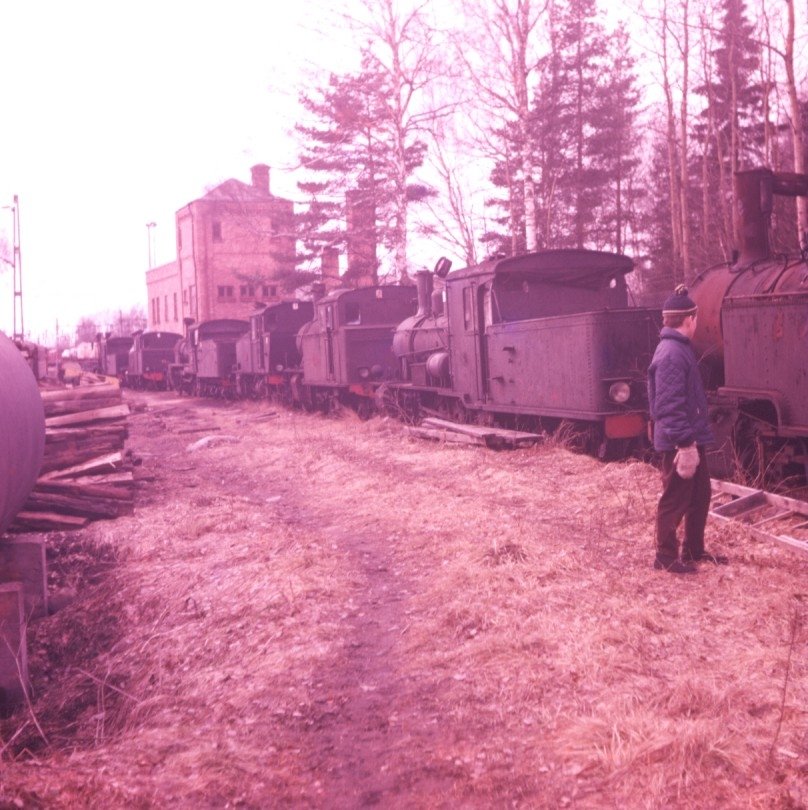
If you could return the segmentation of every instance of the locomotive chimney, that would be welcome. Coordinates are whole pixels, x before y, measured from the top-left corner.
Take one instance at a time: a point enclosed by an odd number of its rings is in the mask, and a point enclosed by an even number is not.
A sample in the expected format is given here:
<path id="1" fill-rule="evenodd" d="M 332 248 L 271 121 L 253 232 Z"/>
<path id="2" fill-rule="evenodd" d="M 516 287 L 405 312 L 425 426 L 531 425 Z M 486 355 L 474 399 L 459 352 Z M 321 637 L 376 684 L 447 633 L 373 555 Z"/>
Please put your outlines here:
<path id="1" fill-rule="evenodd" d="M 737 172 L 735 176 L 735 191 L 736 201 L 735 212 L 736 220 L 735 227 L 740 243 L 740 253 L 737 263 L 743 265 L 768 258 L 770 253 L 769 238 L 769 229 L 772 210 L 773 174 L 769 169 L 759 168 L 752 170 Z"/>
<path id="2" fill-rule="evenodd" d="M 417 290 L 418 306 L 416 317 L 421 318 L 430 316 L 432 312 L 433 273 L 425 270 L 422 270 L 415 273 L 416 284 Z"/>
<path id="3" fill-rule="evenodd" d="M 311 284 L 311 294 L 312 302 L 315 303 L 324 297 L 325 293 L 325 284 L 321 282 L 315 282 Z"/>
<path id="4" fill-rule="evenodd" d="M 323 279 L 329 278 L 334 279 L 339 279 L 339 251 L 335 248 L 327 248 L 323 250 L 321 258 L 321 275 Z"/>
<path id="5" fill-rule="evenodd" d="M 270 167 L 265 164 L 257 164 L 251 167 L 252 185 L 257 191 L 268 196 L 270 195 Z"/>

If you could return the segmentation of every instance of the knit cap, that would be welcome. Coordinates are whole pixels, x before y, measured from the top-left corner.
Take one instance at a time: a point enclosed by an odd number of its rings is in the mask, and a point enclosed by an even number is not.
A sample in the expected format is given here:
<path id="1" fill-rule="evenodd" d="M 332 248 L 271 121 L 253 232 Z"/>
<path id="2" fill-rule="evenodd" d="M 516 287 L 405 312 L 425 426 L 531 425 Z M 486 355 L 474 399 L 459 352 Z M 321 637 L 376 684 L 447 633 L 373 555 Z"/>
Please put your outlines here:
<path id="1" fill-rule="evenodd" d="M 679 284 L 676 288 L 673 294 L 666 299 L 663 305 L 663 315 L 677 313 L 689 313 L 697 311 L 697 306 L 694 302 L 688 295 L 688 290 L 683 284 Z"/>

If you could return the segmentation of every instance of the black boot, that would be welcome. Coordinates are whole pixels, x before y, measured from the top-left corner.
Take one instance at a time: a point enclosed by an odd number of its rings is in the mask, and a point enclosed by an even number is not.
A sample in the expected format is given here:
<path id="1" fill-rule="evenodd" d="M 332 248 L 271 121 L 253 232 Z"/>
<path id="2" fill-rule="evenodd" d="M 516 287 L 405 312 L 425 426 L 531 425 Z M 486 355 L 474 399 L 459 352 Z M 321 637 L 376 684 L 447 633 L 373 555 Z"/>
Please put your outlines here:
<path id="1" fill-rule="evenodd" d="M 653 563 L 654 569 L 667 571 L 668 573 L 681 574 L 691 574 L 697 572 L 697 568 L 691 562 L 683 562 L 675 558 L 660 557 L 658 554 Z"/>
<path id="2" fill-rule="evenodd" d="M 729 561 L 728 556 L 713 554 L 703 551 L 695 556 L 686 551 L 685 550 L 682 555 L 683 562 L 707 562 L 716 565 L 728 565 Z"/>

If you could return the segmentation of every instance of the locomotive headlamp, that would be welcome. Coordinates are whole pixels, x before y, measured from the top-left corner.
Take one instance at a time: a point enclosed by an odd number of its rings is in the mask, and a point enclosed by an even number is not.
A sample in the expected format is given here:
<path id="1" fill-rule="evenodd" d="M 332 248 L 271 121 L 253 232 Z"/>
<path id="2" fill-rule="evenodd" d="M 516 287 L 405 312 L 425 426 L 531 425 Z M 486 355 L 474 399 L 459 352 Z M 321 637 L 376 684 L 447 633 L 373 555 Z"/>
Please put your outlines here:
<path id="1" fill-rule="evenodd" d="M 629 400 L 631 393 L 630 385 L 624 381 L 620 381 L 612 384 L 609 389 L 609 396 L 615 403 L 622 404 Z"/>
<path id="2" fill-rule="evenodd" d="M 360 379 L 367 380 L 370 376 L 370 369 L 367 367 L 362 367 L 358 369 L 358 374 Z"/>
<path id="3" fill-rule="evenodd" d="M 284 370 L 284 366 L 282 363 L 278 363 L 275 368 L 277 372 L 281 372 Z"/>
<path id="4" fill-rule="evenodd" d="M 381 379 L 384 373 L 384 369 L 380 364 L 376 364 L 372 366 L 371 371 L 372 377 L 375 379 Z"/>

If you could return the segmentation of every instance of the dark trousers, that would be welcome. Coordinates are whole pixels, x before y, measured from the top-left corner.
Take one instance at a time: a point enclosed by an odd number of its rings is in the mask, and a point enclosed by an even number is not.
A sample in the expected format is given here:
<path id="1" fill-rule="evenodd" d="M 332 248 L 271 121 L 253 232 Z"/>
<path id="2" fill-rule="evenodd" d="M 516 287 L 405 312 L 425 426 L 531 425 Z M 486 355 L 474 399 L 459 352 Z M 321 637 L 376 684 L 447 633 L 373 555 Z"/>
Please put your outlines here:
<path id="1" fill-rule="evenodd" d="M 709 472 L 704 448 L 699 447 L 700 462 L 694 477 L 690 479 L 682 479 L 675 471 L 674 460 L 677 451 L 666 451 L 662 453 L 661 464 L 663 491 L 658 504 L 656 527 L 656 544 L 657 556 L 666 560 L 678 559 L 677 529 L 684 516 L 685 521 L 684 538 L 682 546 L 683 557 L 697 558 L 704 550 L 704 532 L 711 499 L 711 488 Z"/>

